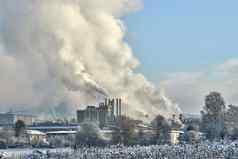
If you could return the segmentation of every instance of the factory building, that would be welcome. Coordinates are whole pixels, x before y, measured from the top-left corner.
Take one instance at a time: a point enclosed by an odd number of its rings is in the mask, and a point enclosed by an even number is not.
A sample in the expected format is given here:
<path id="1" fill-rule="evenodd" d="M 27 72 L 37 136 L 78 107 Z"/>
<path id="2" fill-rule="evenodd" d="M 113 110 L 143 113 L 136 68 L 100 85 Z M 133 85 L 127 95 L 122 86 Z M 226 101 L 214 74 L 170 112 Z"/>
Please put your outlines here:
<path id="1" fill-rule="evenodd" d="M 12 126 L 19 120 L 23 121 L 25 124 L 26 125 L 31 125 L 35 122 L 36 118 L 35 116 L 27 114 L 21 113 L 17 113 L 10 112 L 6 113 L 0 113 L 0 125 L 3 126 Z"/>
<path id="2" fill-rule="evenodd" d="M 94 106 L 88 106 L 84 113 L 85 113 L 84 118 L 84 120 L 89 121 L 98 121 L 98 109 Z"/>
<path id="3" fill-rule="evenodd" d="M 85 116 L 85 110 L 78 110 L 77 113 L 77 119 L 78 123 L 80 123 L 84 122 Z"/>
<path id="4" fill-rule="evenodd" d="M 99 104 L 98 107 L 94 106 L 87 106 L 86 109 L 77 111 L 77 119 L 79 123 L 86 122 L 84 121 L 89 121 L 98 123 L 100 127 L 104 127 L 108 125 L 113 125 L 111 124 L 115 123 L 117 117 L 121 116 L 122 112 L 121 110 L 122 100 L 119 98 L 113 98 L 111 99 L 105 99 L 105 101 Z"/>
<path id="5" fill-rule="evenodd" d="M 98 119 L 99 125 L 101 128 L 106 126 L 108 121 L 108 107 L 104 104 L 106 103 L 100 103 L 98 109 L 97 108 L 98 112 Z"/>

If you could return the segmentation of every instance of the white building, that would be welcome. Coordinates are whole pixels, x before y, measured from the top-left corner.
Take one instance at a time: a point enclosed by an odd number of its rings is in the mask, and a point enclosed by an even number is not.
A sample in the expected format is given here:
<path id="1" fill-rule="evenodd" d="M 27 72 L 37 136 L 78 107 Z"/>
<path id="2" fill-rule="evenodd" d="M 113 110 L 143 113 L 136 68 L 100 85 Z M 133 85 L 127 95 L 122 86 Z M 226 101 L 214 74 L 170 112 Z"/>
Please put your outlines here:
<path id="1" fill-rule="evenodd" d="M 43 143 L 41 142 L 45 143 L 47 140 L 47 134 L 40 131 L 34 130 L 27 130 L 26 133 L 29 140 L 30 144 L 34 145 L 39 143 Z"/>
<path id="2" fill-rule="evenodd" d="M 179 143 L 179 139 L 180 135 L 181 135 L 185 132 L 176 130 L 172 130 L 169 132 L 170 136 L 170 143 L 173 144 L 178 144 Z"/>

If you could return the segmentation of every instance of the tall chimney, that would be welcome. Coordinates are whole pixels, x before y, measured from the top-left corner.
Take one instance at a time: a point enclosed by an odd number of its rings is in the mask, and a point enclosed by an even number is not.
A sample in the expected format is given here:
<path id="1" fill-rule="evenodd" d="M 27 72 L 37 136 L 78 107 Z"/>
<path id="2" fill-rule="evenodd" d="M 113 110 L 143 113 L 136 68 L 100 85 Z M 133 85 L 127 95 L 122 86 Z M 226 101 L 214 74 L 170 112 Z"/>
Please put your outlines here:
<path id="1" fill-rule="evenodd" d="M 120 117 L 122 112 L 121 111 L 122 101 L 120 97 L 119 102 L 119 115 Z"/>
<path id="2" fill-rule="evenodd" d="M 115 109 L 114 106 L 114 99 L 109 99 L 109 106 L 111 106 L 111 115 L 113 118 Z"/>
<path id="3" fill-rule="evenodd" d="M 104 102 L 105 106 L 108 106 L 107 98 L 105 98 L 105 104 Z"/>
<path id="4" fill-rule="evenodd" d="M 119 114 L 119 100 L 120 99 L 116 98 L 116 115 L 118 118 Z"/>

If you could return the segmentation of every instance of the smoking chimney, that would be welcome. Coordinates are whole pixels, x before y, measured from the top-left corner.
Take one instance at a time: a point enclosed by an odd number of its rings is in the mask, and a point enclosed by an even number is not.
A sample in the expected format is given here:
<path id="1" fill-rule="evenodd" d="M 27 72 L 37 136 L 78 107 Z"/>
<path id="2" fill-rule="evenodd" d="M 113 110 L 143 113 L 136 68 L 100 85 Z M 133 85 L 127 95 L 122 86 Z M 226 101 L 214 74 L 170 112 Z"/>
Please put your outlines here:
<path id="1" fill-rule="evenodd" d="M 119 100 L 120 99 L 116 98 L 116 115 L 118 118 L 119 114 Z"/>
<path id="2" fill-rule="evenodd" d="M 121 116 L 121 106 L 122 102 L 120 97 L 119 102 L 119 116 Z"/>

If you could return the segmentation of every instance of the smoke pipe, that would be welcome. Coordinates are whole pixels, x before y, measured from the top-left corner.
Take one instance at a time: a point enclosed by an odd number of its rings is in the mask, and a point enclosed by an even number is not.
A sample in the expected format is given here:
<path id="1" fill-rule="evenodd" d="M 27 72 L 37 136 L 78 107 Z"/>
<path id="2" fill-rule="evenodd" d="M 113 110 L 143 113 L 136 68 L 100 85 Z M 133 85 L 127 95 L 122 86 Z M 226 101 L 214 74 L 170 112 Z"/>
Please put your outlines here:
<path id="1" fill-rule="evenodd" d="M 105 106 L 107 106 L 108 108 L 107 98 L 105 98 L 105 104 L 104 102 Z"/>
<path id="2" fill-rule="evenodd" d="M 108 103 L 111 108 L 111 115 L 113 118 L 114 114 L 114 99 L 109 99 L 109 102 Z"/>
<path id="3" fill-rule="evenodd" d="M 120 97 L 119 102 L 119 116 L 121 116 L 121 109 L 122 101 Z"/>
<path id="4" fill-rule="evenodd" d="M 116 115 L 118 118 L 119 114 L 119 100 L 120 99 L 116 98 Z"/>

